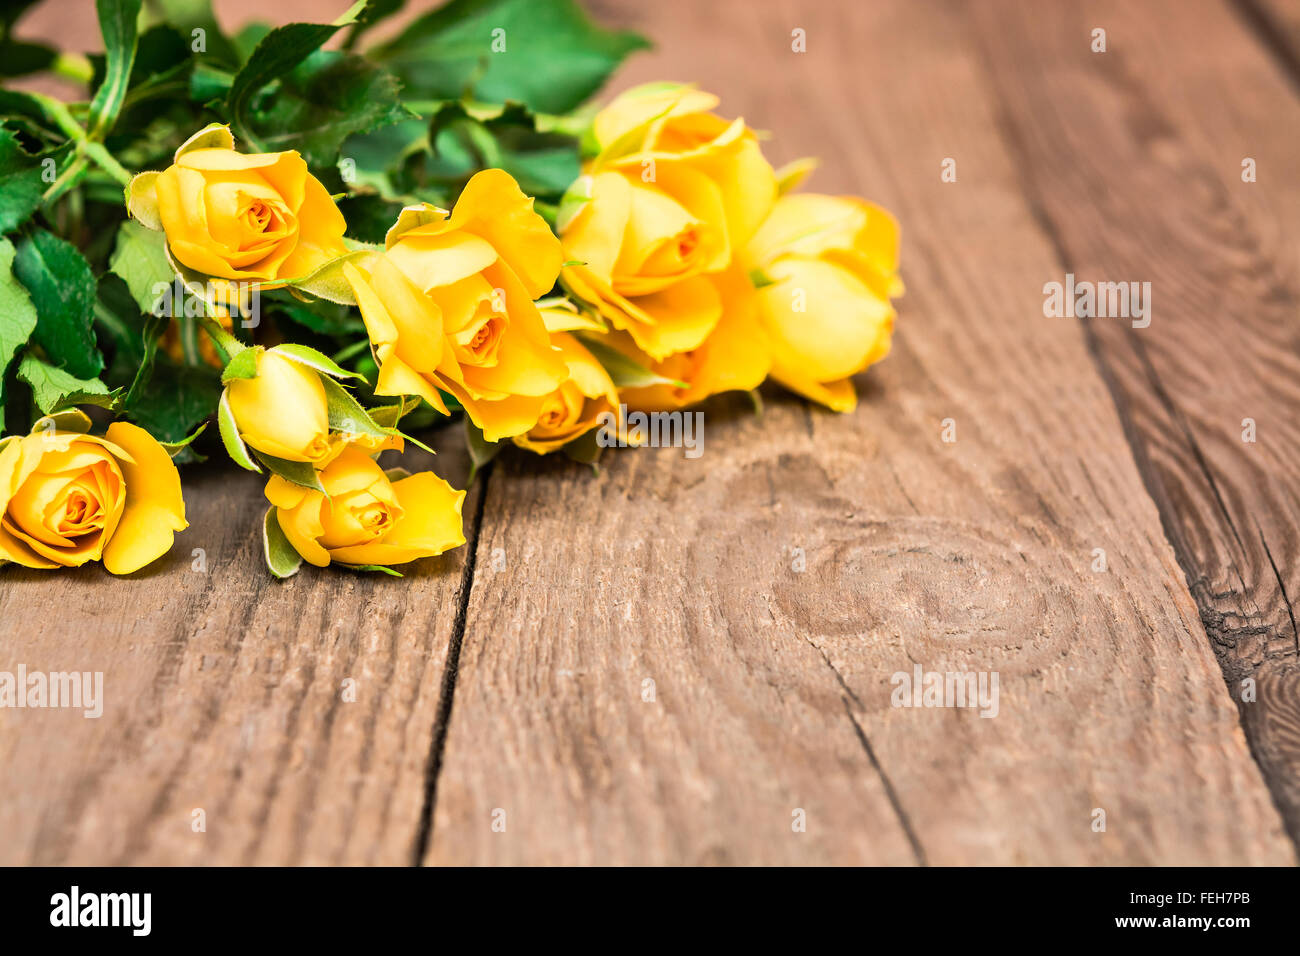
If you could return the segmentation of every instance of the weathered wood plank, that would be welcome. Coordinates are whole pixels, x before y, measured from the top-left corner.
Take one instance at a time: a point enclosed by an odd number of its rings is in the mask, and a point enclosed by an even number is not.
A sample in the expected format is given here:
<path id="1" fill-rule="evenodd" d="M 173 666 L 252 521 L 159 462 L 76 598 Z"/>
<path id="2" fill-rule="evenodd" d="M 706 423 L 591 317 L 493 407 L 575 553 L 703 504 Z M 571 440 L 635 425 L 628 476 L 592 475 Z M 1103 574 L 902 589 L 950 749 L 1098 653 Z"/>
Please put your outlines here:
<path id="1" fill-rule="evenodd" d="M 1300 664 L 1294 605 L 1300 593 L 1300 180 L 1300 101 L 1293 82 L 1231 6 L 1207 0 L 1194 3 L 1097 3 L 1087 8 L 1035 4 L 1032 24 L 1024 4 L 969 7 L 998 85 L 1026 181 L 1060 247 L 1063 267 L 1083 278 L 1151 282 L 1154 307 L 1148 329 L 1115 319 L 1087 320 L 1088 337 L 1128 422 L 1135 450 L 1253 745 L 1295 840 L 1300 840 Z M 1107 53 L 1091 53 L 1087 40 L 1094 25 L 1108 28 Z M 1255 163 L 1256 182 L 1243 182 L 1243 161 Z"/>
<path id="2" fill-rule="evenodd" d="M 1077 322 L 1043 320 L 1040 286 L 1062 266 L 1022 189 L 1023 171 L 999 134 L 999 104 L 962 10 L 929 4 L 763 5 L 729 0 L 689 8 L 601 3 L 600 12 L 661 38 L 657 54 L 635 61 L 618 83 L 687 77 L 724 94 L 727 109 L 773 131 L 776 159 L 818 151 L 827 161 L 813 188 L 869 194 L 895 210 L 904 223 L 907 282 L 895 354 L 870 375 L 857 413 L 843 418 L 778 399 L 759 423 L 724 401 L 708 408 L 706 454 L 694 462 L 667 448 L 609 456 L 598 478 L 558 463 L 506 457 L 489 484 L 428 857 L 429 862 L 771 862 L 1094 863 L 1293 862 L 1292 850 L 1248 749 L 1183 579 Z M 891 707 L 891 676 L 919 664 L 929 671 L 998 671 L 1000 715 Z M 958 183 L 940 183 L 940 160 L 958 158 Z M 807 30 L 808 53 L 790 52 L 792 28 Z M 807 833 L 790 832 L 794 809 L 807 810 Z M 1107 811 L 1106 833 L 1091 829 L 1095 807 Z M 1109 572 L 1094 573 L 1095 548 L 1106 550 Z M 808 570 L 794 572 L 791 548 L 803 548 Z M 642 699 L 644 680 L 655 681 L 655 701 Z M 493 832 L 495 812 L 505 811 L 505 832 Z M 939 440 L 951 417 L 958 441 Z"/>
<path id="3" fill-rule="evenodd" d="M 418 842 L 426 774 L 448 643 L 460 597 L 465 549 L 414 565 L 403 580 L 305 568 L 289 582 L 276 582 L 265 570 L 261 553 L 262 479 L 227 468 L 184 470 L 182 474 L 191 528 L 178 537 L 173 553 L 140 574 L 117 580 L 95 566 L 56 574 L 7 567 L 0 574 L 0 669 L 103 671 L 105 706 L 98 720 L 67 710 L 0 710 L 0 864 L 407 864 Z M 464 488 L 464 455 L 453 428 L 433 468 Z M 409 467 L 429 466 L 430 456 L 413 450 L 402 461 Z M 191 829 L 196 808 L 205 812 L 206 831 Z M 195 570 L 194 549 L 203 549 L 206 571 Z M 344 700 L 344 681 L 355 681 L 355 700 Z"/>
<path id="4" fill-rule="evenodd" d="M 1260 41 L 1271 50 L 1300 84 L 1300 3 L 1295 0 L 1235 0 L 1236 7 L 1259 37 Z"/>

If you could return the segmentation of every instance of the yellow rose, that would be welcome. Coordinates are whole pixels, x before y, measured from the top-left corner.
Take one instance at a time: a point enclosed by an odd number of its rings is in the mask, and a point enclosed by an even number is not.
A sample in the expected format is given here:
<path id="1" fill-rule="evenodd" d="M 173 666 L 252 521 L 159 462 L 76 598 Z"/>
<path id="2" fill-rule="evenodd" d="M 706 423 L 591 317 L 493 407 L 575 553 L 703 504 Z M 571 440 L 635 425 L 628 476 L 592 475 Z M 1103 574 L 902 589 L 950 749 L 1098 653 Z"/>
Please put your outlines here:
<path id="1" fill-rule="evenodd" d="M 248 379 L 234 378 L 227 384 L 224 399 L 228 404 L 239 435 L 247 445 L 267 455 L 285 460 L 323 465 L 338 451 L 337 442 L 330 437 L 327 397 L 319 373 L 309 366 L 288 357 L 277 347 L 256 354 L 256 376 Z"/>
<path id="2" fill-rule="evenodd" d="M 757 321 L 755 291 L 747 275 L 734 267 L 716 279 L 726 306 L 717 326 L 701 344 L 692 350 L 676 353 L 657 361 L 640 349 L 629 335 L 617 332 L 610 334 L 609 344 L 662 377 L 682 382 L 683 386 L 668 384 L 620 389 L 620 400 L 631 409 L 646 411 L 668 411 L 691 405 L 717 393 L 733 390 L 753 390 L 763 383 L 771 366 L 770 348 L 765 330 Z"/>
<path id="3" fill-rule="evenodd" d="M 164 229 L 171 255 L 182 265 L 205 276 L 262 283 L 305 276 L 347 251 L 343 244 L 345 220 L 324 186 L 308 172 L 306 163 L 296 151 L 247 155 L 236 152 L 229 129 L 217 125 L 199 132 L 177 151 L 173 165 L 161 173 L 144 173 L 131 184 L 128 207 L 148 226 Z"/>
<path id="4" fill-rule="evenodd" d="M 552 341 L 568 370 L 568 378 L 546 398 L 536 424 L 526 433 L 513 438 L 514 443 L 538 454 L 546 454 L 560 448 L 599 426 L 606 412 L 617 416 L 619 403 L 617 390 L 605 369 L 569 329 L 590 327 L 577 313 L 562 307 L 540 309 L 547 328 L 552 334 Z"/>
<path id="5" fill-rule="evenodd" d="M 454 395 L 489 442 L 521 434 L 534 426 L 547 400 L 569 373 L 552 344 L 534 301 L 554 286 L 562 260 L 560 243 L 509 174 L 494 168 L 472 176 L 450 215 L 431 206 L 408 207 L 386 237 L 386 250 L 363 263 L 344 263 L 343 270 L 359 305 L 379 368 L 377 396 L 418 395 L 446 414 L 439 388 Z"/>
<path id="6" fill-rule="evenodd" d="M 757 290 L 758 315 L 772 342 L 772 377 L 792 390 L 837 411 L 850 411 L 857 402 L 851 377 L 887 355 L 896 314 L 889 300 L 902 294 L 903 286 L 898 276 L 899 232 L 896 220 L 883 209 L 853 197 L 835 197 L 813 194 L 795 194 L 782 197 L 743 253 L 745 265 L 771 282 Z"/>
<path id="7" fill-rule="evenodd" d="M 627 91 L 595 116 L 593 129 L 602 151 L 566 198 L 578 211 L 560 221 L 565 260 L 581 263 L 564 268 L 563 280 L 574 295 L 597 306 L 616 329 L 627 331 L 641 349 L 657 361 L 673 353 L 697 348 L 717 325 L 726 306 L 716 281 L 770 210 L 777 194 L 775 174 L 743 120 L 727 121 L 710 112 L 719 101 L 710 94 L 676 84 L 659 84 Z"/>
<path id="8" fill-rule="evenodd" d="M 392 565 L 436 555 L 464 544 L 461 513 L 466 492 L 456 490 L 429 471 L 394 480 L 363 450 L 350 445 L 317 474 L 325 494 L 272 475 L 264 492 L 276 511 L 276 520 L 291 546 L 307 561 L 322 568 L 333 562 L 355 565 Z"/>
<path id="9" fill-rule="evenodd" d="M 178 472 L 166 450 L 144 430 L 127 422 L 110 424 L 105 438 L 52 428 L 23 437 L 12 436 L 0 443 L 0 562 L 14 562 L 30 568 L 73 567 L 101 559 L 108 572 L 126 575 L 147 565 L 171 549 L 175 532 L 188 528 Z"/>

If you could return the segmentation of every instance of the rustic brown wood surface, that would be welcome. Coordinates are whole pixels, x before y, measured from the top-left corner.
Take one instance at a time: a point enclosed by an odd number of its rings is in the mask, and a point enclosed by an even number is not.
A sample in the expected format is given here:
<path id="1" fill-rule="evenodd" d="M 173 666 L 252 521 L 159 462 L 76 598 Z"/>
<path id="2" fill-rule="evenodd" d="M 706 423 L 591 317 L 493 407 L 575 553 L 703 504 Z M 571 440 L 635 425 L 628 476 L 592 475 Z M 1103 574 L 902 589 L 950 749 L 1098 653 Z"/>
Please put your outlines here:
<path id="1" fill-rule="evenodd" d="M 1300 700 L 1293 604 L 1300 587 L 1297 415 L 1300 89 L 1284 24 L 1297 22 L 1295 3 L 1158 3 L 718 2 L 696 5 L 601 1 L 592 8 L 602 22 L 641 29 L 658 43 L 619 73 L 612 88 L 657 78 L 697 80 L 771 137 L 776 162 L 815 152 L 824 160 L 808 189 L 865 195 L 893 209 L 904 225 L 904 297 L 893 355 L 861 379 L 858 411 L 839 417 L 770 390 L 761 420 L 734 396 L 707 404 L 702 457 L 651 448 L 606 455 L 600 471 L 509 452 L 476 482 L 465 505 L 467 546 L 395 580 L 314 571 L 277 584 L 259 566 L 260 482 L 236 472 L 185 474 L 192 527 L 160 565 L 122 582 L 91 568 L 57 575 L 0 571 L 0 668 L 104 670 L 105 714 L 0 711 L 0 863 L 1295 863 L 1300 807 Z M 1043 317 L 1043 285 L 1066 277 L 1153 283 L 1152 324 Z M 891 675 L 923 670 L 998 672 L 999 713 L 892 707 Z M 468 470 L 455 428 L 433 434 L 438 472 L 462 487 Z M 283 2 L 276 18 L 304 17 L 311 4 Z M 790 51 L 792 29 L 806 30 L 807 53 Z M 1258 182 L 1241 181 L 1244 157 L 1257 160 Z M 957 182 L 940 181 L 943 159 L 956 159 Z M 1107 52 L 1089 49 L 1096 27 L 1107 29 Z M 1242 442 L 1242 418 L 1256 421 L 1257 441 Z"/>

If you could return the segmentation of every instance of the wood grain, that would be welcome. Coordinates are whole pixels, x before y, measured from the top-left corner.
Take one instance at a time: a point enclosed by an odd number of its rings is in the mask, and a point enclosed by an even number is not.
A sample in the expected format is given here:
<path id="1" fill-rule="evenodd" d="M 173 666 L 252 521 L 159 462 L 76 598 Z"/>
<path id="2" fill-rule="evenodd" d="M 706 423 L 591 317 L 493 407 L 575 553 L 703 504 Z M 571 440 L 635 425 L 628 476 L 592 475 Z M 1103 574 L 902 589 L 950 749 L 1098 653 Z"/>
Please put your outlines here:
<path id="1" fill-rule="evenodd" d="M 261 552 L 262 478 L 218 467 L 183 472 L 190 526 L 169 555 L 147 570 L 119 580 L 95 566 L 57 574 L 6 567 L 0 580 L 0 671 L 103 671 L 105 709 L 97 720 L 69 710 L 0 710 L 0 864 L 407 864 L 416 848 L 444 664 L 459 600 L 465 549 L 415 565 L 403 580 L 306 568 L 287 582 L 276 582 L 265 570 Z M 453 429 L 434 468 L 455 484 L 465 480 L 465 459 Z M 430 456 L 417 450 L 403 457 L 406 467 L 429 466 Z M 192 829 L 195 809 L 204 810 L 206 831 Z M 344 700 L 345 680 L 355 681 L 355 701 Z M 203 549 L 206 571 L 196 571 L 194 549 Z"/>
<path id="2" fill-rule="evenodd" d="M 1294 856 L 1243 736 L 1179 568 L 1077 322 L 1042 318 L 1041 284 L 1061 272 L 1056 250 L 1023 192 L 1017 157 L 999 133 L 998 101 L 961 9 L 930 4 L 759 5 L 731 1 L 689 8 L 601 3 L 600 13 L 662 38 L 658 52 L 631 65 L 616 84 L 686 76 L 723 95 L 727 111 L 779 132 L 770 147 L 779 160 L 815 150 L 827 160 L 812 188 L 866 194 L 895 210 L 905 224 L 905 298 L 895 355 L 864 379 L 864 403 L 845 418 L 777 399 L 759 423 L 726 402 L 708 408 L 706 454 L 691 462 L 670 448 L 613 455 L 594 479 L 563 465 L 508 457 L 490 478 L 428 857 L 429 862 L 1024 863 L 1293 862 Z M 930 671 L 999 671 L 1003 698 L 999 715 L 891 708 L 891 676 L 919 664 Z M 943 157 L 959 156 L 959 183 L 939 182 Z M 807 30 L 808 54 L 790 53 L 791 28 Z M 793 809 L 807 810 L 807 833 L 790 832 Z M 1093 572 L 1094 548 L 1106 550 L 1109 572 Z M 1093 809 L 1106 810 L 1107 832 L 1092 832 Z M 957 442 L 939 440 L 946 418 L 956 422 Z M 791 548 L 803 548 L 808 570 L 794 572 Z M 642 700 L 643 680 L 655 681 L 656 700 Z"/>
<path id="3" fill-rule="evenodd" d="M 1150 328 L 1136 329 L 1120 319 L 1085 321 L 1090 344 L 1124 414 L 1146 485 L 1157 503 L 1228 684 L 1294 840 L 1300 840 L 1300 667 L 1294 602 L 1300 594 L 1300 320 L 1300 100 L 1284 67 L 1262 51 L 1247 22 L 1226 4 L 1205 2 L 1032 6 L 994 3 L 968 6 L 1002 100 L 1008 139 L 1015 144 L 1025 183 L 1058 247 L 1063 266 L 1083 278 L 1150 281 L 1154 304 Z M 1107 26 L 1110 50 L 1093 54 L 1086 40 L 1093 25 Z M 1243 182 L 1242 163 L 1249 156 L 1256 164 L 1257 182 Z M 1247 418 L 1255 423 L 1255 442 L 1242 440 Z"/>

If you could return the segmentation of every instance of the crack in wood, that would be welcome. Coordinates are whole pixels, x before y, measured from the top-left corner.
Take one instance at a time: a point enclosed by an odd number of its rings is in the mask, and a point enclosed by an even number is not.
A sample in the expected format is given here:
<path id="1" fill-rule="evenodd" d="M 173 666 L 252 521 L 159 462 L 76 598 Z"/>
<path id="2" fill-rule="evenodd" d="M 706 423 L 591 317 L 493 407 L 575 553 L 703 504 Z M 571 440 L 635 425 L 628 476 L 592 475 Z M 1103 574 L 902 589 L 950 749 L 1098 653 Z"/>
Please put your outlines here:
<path id="1" fill-rule="evenodd" d="M 1300 809 L 1291 793 L 1285 762 L 1268 758 L 1272 749 L 1233 692 L 1235 682 L 1246 676 L 1261 676 L 1266 666 L 1294 659 L 1293 654 L 1279 655 L 1270 648 L 1254 663 L 1232 653 L 1242 635 L 1274 635 L 1278 630 L 1271 623 L 1227 625 L 1228 615 L 1212 602 L 1227 597 L 1243 611 L 1242 621 L 1256 619 L 1245 605 L 1254 601 L 1241 570 L 1230 556 L 1224 556 L 1223 571 L 1231 571 L 1240 588 L 1226 592 L 1212 591 L 1207 584 L 1208 570 L 1187 539 L 1186 516 L 1176 506 L 1151 455 L 1149 438 L 1140 424 L 1130 396 L 1099 335 L 1087 319 L 1079 319 L 1087 350 L 1113 401 L 1142 482 L 1156 506 L 1164 534 L 1187 581 L 1188 588 L 1197 605 L 1202 625 L 1238 714 L 1253 759 L 1259 767 L 1293 844 L 1300 850 Z M 1243 555 L 1250 555 L 1208 460 L 1184 412 L 1164 384 L 1141 337 L 1133 337 L 1133 349 L 1150 390 L 1173 428 L 1180 432 L 1220 516 Z M 1259 0 L 1237 0 L 1231 5 L 1246 22 L 1253 37 L 1274 57 L 1292 86 L 1300 89 L 1300 56 L 1286 38 L 1280 25 Z M 1048 199 L 1037 176 L 1028 174 L 1023 180 L 1024 197 L 1033 218 L 1053 250 L 1060 266 L 1070 272 L 1072 259 L 1065 234 L 1048 206 Z M 1022 169 L 1035 170 L 1038 159 L 1006 106 L 997 112 L 997 130 Z M 1285 591 L 1284 579 L 1260 528 L 1260 539 L 1290 618 L 1295 653 L 1300 653 L 1293 603 Z M 987 77 L 995 89 L 1006 90 L 995 66 L 996 52 L 982 35 L 977 43 Z M 1161 121 L 1163 134 L 1174 139 L 1178 132 L 1149 101 L 1149 119 Z M 1141 95 L 1140 85 L 1125 86 L 1131 96 Z"/>
<path id="2" fill-rule="evenodd" d="M 448 648 L 441 689 L 424 776 L 424 797 L 412 854 L 412 866 L 422 866 L 431 844 L 434 813 L 436 809 L 438 784 L 451 720 L 460 657 L 466 626 L 469 601 L 474 582 L 479 542 L 494 462 L 488 462 L 480 472 L 481 484 L 467 543 L 465 564 L 462 575 L 459 598 Z"/>
<path id="3" fill-rule="evenodd" d="M 862 709 L 863 704 L 821 647 L 805 636 L 804 640 L 817 651 L 840 685 L 846 695 L 841 698 L 848 718 L 853 727 L 858 740 L 881 783 L 902 830 L 906 836 L 918 865 L 929 866 L 924 849 L 890 779 L 884 770 L 865 731 L 853 714 L 849 702 L 850 698 Z"/>
<path id="4" fill-rule="evenodd" d="M 1271 10 L 1258 0 L 1236 0 L 1231 5 L 1263 47 L 1268 51 L 1277 62 L 1289 81 L 1300 91 L 1300 53 L 1287 42 L 1285 29 Z"/>

